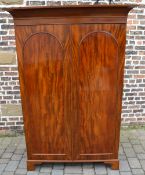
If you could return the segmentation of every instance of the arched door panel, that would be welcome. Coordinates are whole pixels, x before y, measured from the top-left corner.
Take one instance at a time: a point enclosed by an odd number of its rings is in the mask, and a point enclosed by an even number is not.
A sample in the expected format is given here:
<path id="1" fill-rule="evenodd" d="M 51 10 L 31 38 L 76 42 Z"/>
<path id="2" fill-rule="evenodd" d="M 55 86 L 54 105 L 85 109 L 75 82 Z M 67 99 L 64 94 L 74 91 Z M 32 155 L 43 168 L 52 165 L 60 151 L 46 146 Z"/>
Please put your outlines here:
<path id="1" fill-rule="evenodd" d="M 49 33 L 40 32 L 32 35 L 27 39 L 23 48 L 23 52 L 24 86 L 27 104 L 26 106 L 29 116 L 27 116 L 27 122 L 30 124 L 26 125 L 27 127 L 27 134 L 28 140 L 32 140 L 29 144 L 29 149 L 31 153 L 31 159 L 62 160 L 71 159 L 71 143 L 70 132 L 72 132 L 67 129 L 70 128 L 68 121 L 68 116 L 66 106 L 68 103 L 68 88 L 69 80 L 67 79 L 68 73 L 69 61 L 65 55 L 66 51 L 64 45 L 60 43 L 58 39 L 53 35 Z"/>
<path id="2" fill-rule="evenodd" d="M 75 134 L 75 138 L 77 145 L 75 152 L 75 159 L 93 160 L 104 159 L 113 156 L 114 151 L 115 139 L 115 122 L 117 115 L 117 78 L 118 52 L 118 46 L 116 41 L 110 33 L 102 31 L 93 31 L 95 32 L 88 33 L 84 36 L 80 35 L 81 40 L 77 42 L 78 49 L 77 82 L 78 91 L 77 93 L 78 109 L 76 121 L 77 127 L 77 131 Z"/>

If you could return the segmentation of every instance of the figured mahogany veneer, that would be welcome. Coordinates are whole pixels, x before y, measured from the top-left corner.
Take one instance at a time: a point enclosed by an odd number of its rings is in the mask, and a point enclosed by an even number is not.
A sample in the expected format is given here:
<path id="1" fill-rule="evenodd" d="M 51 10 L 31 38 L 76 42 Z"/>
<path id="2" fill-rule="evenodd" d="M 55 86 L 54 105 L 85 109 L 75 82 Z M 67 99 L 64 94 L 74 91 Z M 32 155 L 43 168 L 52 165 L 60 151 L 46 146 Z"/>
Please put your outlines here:
<path id="1" fill-rule="evenodd" d="M 11 13 L 14 18 L 18 59 L 18 63 L 24 122 L 28 160 L 27 162 L 28 170 L 34 170 L 34 165 L 46 162 L 102 162 L 111 164 L 112 169 L 119 169 L 118 153 L 120 129 L 122 94 L 126 36 L 126 23 L 128 13 L 135 5 L 95 5 L 93 6 L 70 6 L 48 7 L 25 7 L 5 9 Z"/>

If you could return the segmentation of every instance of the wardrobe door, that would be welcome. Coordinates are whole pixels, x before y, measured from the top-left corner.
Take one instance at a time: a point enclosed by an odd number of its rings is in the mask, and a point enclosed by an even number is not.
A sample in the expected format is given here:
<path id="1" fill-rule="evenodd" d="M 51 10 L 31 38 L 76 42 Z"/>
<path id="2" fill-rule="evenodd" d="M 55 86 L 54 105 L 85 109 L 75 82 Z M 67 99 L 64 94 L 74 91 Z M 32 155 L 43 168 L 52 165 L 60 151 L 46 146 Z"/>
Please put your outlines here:
<path id="1" fill-rule="evenodd" d="M 70 102 L 70 81 L 69 74 L 70 58 L 69 31 L 69 26 L 61 25 L 42 25 L 33 27 L 29 26 L 19 26 L 16 28 L 17 38 L 19 68 L 20 74 L 21 89 L 23 104 L 24 119 L 25 125 L 26 138 L 28 153 L 28 160 L 67 160 L 71 159 L 71 127 L 70 108 L 69 110 Z"/>
<path id="2" fill-rule="evenodd" d="M 118 82 L 118 43 L 115 37 L 119 28 L 114 25 L 89 25 L 85 24 L 80 26 L 74 25 L 72 27 L 73 49 L 72 48 L 73 58 L 73 71 L 75 76 L 74 83 L 77 90 L 74 91 L 74 95 L 73 97 L 76 104 L 77 113 L 75 117 L 74 126 L 74 149 L 73 151 L 74 155 L 74 159 L 81 160 L 97 160 L 112 159 L 114 156 L 115 141 L 116 137 L 120 137 L 116 133 L 119 121 L 117 100 Z"/>

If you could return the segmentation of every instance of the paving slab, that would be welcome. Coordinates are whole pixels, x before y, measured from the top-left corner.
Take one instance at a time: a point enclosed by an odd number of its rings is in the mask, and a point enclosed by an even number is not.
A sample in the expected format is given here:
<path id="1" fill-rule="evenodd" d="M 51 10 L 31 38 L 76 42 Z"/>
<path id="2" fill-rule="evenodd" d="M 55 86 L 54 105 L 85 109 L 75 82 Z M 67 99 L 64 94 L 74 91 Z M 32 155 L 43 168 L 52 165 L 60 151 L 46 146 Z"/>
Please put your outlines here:
<path id="1" fill-rule="evenodd" d="M 67 164 L 61 163 L 56 163 L 42 164 L 38 166 L 36 166 L 35 171 L 27 171 L 26 167 L 26 163 L 27 157 L 26 148 L 24 136 L 10 137 L 6 137 L 0 138 L 0 175 L 145 175 L 145 130 L 135 129 L 137 130 L 123 130 L 121 133 L 121 140 L 119 152 L 120 166 L 120 170 L 113 170 L 107 165 L 100 163 L 65 163 Z"/>
<path id="2" fill-rule="evenodd" d="M 120 175 L 132 175 L 132 172 L 120 172 Z"/>
<path id="3" fill-rule="evenodd" d="M 139 139 L 130 139 L 130 143 L 133 145 L 140 145 L 140 143 Z"/>
<path id="4" fill-rule="evenodd" d="M 119 170 L 113 170 L 109 168 L 107 168 L 107 171 L 108 175 L 120 175 L 120 174 Z"/>
<path id="5" fill-rule="evenodd" d="M 119 155 L 119 160 L 126 160 L 127 159 L 125 154 L 123 155 Z"/>
<path id="6" fill-rule="evenodd" d="M 21 160 L 22 159 L 22 155 L 14 154 L 13 155 L 11 158 L 11 160 Z"/>
<path id="7" fill-rule="evenodd" d="M 75 174 L 76 173 L 82 173 L 82 168 L 81 167 L 77 168 L 79 167 L 75 168 L 77 167 L 65 167 L 64 172 L 67 173 Z"/>
<path id="8" fill-rule="evenodd" d="M 15 175 L 26 175 L 27 174 L 27 170 L 25 169 L 18 169 L 15 171 Z"/>
<path id="9" fill-rule="evenodd" d="M 26 159 L 24 158 L 23 157 L 19 163 L 18 168 L 22 169 L 20 168 L 26 168 L 27 167 L 26 163 Z"/>
<path id="10" fill-rule="evenodd" d="M 126 155 L 128 158 L 132 158 L 136 157 L 136 154 L 133 148 L 124 148 L 124 151 Z"/>
<path id="11" fill-rule="evenodd" d="M 43 165 L 40 169 L 40 172 L 43 173 L 51 173 L 52 171 L 52 166 L 46 165 L 44 167 Z"/>
<path id="12" fill-rule="evenodd" d="M 4 172 L 0 175 L 15 175 L 15 173 L 13 172 Z"/>
<path id="13" fill-rule="evenodd" d="M 39 172 L 33 172 L 29 171 L 28 173 L 27 171 L 27 175 L 39 175 Z"/>
<path id="14" fill-rule="evenodd" d="M 10 160 L 5 169 L 5 171 L 13 172 L 16 171 L 17 167 L 18 167 L 19 161 L 14 161 Z"/>
<path id="15" fill-rule="evenodd" d="M 7 165 L 8 164 L 0 164 L 0 173 L 2 173 Z"/>
<path id="16" fill-rule="evenodd" d="M 145 175 L 145 171 L 144 173 L 143 169 L 132 169 L 132 174 L 135 175 Z"/>
<path id="17" fill-rule="evenodd" d="M 94 169 L 94 165 L 96 164 L 93 163 L 83 163 L 82 166 L 83 169 Z"/>
<path id="18" fill-rule="evenodd" d="M 1 158 L 0 160 L 0 164 L 6 164 L 11 160 L 9 159 L 5 159 Z"/>
<path id="19" fill-rule="evenodd" d="M 51 174 L 54 175 L 63 175 L 64 173 L 64 171 L 63 170 L 59 170 L 53 169 Z"/>
<path id="20" fill-rule="evenodd" d="M 137 154 L 137 158 L 140 160 L 145 160 L 145 153 L 142 154 L 141 152 L 141 154 Z"/>
<path id="21" fill-rule="evenodd" d="M 60 163 L 56 164 L 58 163 L 54 163 L 53 165 L 53 169 L 63 170 L 64 168 L 64 164 Z"/>
<path id="22" fill-rule="evenodd" d="M 94 169 L 85 169 L 84 171 L 83 169 L 83 174 L 86 175 L 95 175 L 95 173 Z"/>
<path id="23" fill-rule="evenodd" d="M 128 158 L 129 164 L 131 168 L 141 168 L 141 165 L 138 159 L 136 158 Z"/>
<path id="24" fill-rule="evenodd" d="M 126 172 L 131 171 L 129 164 L 127 160 L 120 160 L 120 171 L 124 172 L 128 171 Z"/>
<path id="25" fill-rule="evenodd" d="M 145 153 L 145 151 L 142 146 L 143 145 L 133 145 L 133 150 L 134 148 L 135 153 Z"/>
<path id="26" fill-rule="evenodd" d="M 95 173 L 101 175 L 106 175 L 107 174 L 107 170 L 105 165 L 103 164 L 96 164 L 95 167 Z"/>
<path id="27" fill-rule="evenodd" d="M 12 157 L 13 153 L 3 153 L 3 155 L 1 156 L 3 159 L 7 159 Z"/>
<path id="28" fill-rule="evenodd" d="M 145 160 L 141 160 L 140 162 L 143 170 L 145 171 Z"/>

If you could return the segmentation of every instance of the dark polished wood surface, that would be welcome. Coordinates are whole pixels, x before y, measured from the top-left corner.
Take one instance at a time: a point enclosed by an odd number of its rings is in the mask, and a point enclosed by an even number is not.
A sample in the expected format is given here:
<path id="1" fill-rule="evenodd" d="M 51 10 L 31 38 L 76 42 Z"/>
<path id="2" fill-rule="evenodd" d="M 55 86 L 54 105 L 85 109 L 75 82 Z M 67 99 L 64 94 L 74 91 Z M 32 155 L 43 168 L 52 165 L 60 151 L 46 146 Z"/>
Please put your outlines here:
<path id="1" fill-rule="evenodd" d="M 75 140 L 78 145 L 76 152 L 77 159 L 97 159 L 103 156 L 107 156 L 112 157 L 113 153 L 115 137 L 114 133 L 116 128 L 110 127 L 115 125 L 115 121 L 117 117 L 116 103 L 117 99 L 117 81 L 118 59 L 118 44 L 114 36 L 107 31 L 108 25 L 103 31 L 103 27 L 100 31 L 98 25 L 92 25 L 80 26 L 74 25 L 76 26 L 72 26 L 72 33 L 75 47 L 74 50 L 78 51 L 76 57 L 76 64 L 73 65 L 75 70 L 77 63 L 78 66 L 76 71 L 79 76 L 75 77 L 78 82 L 78 92 L 75 97 L 77 97 L 78 101 L 78 115 L 76 120 L 78 130 L 75 134 Z M 108 131 L 106 135 L 106 131 Z"/>
<path id="2" fill-rule="evenodd" d="M 126 5 L 128 4 L 121 5 L 117 4 L 113 4 L 111 5 L 91 5 L 63 6 L 47 6 L 27 7 L 20 7 L 6 8 L 2 9 L 5 10 L 9 11 L 12 15 L 14 17 L 15 21 L 14 21 L 16 25 L 26 25 L 57 24 L 66 24 L 97 23 L 126 23 L 127 17 L 129 11 L 137 5 Z"/>
<path id="3" fill-rule="evenodd" d="M 118 154 L 120 130 L 123 77 L 125 55 L 126 29 L 127 14 L 135 5 L 96 5 L 94 6 L 78 6 L 56 7 L 24 7 L 7 9 L 14 17 L 18 63 L 22 103 L 28 160 L 27 162 L 28 170 L 34 170 L 34 165 L 46 162 L 102 162 L 110 164 L 114 170 L 119 168 Z"/>

